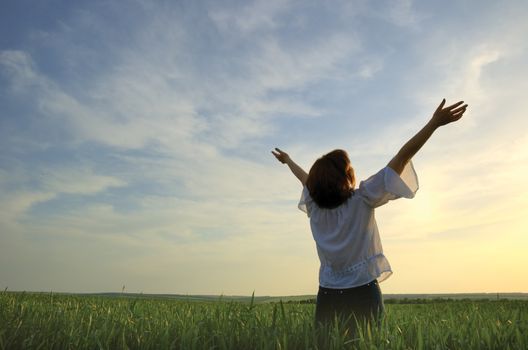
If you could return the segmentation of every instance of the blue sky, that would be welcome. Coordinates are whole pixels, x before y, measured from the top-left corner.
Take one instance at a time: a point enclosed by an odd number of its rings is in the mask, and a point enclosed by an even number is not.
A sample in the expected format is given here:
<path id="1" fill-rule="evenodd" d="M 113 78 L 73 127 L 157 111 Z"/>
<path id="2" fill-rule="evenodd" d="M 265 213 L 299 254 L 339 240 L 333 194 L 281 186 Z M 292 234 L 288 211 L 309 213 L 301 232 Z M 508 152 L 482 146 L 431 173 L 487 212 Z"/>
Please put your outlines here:
<path id="1" fill-rule="evenodd" d="M 296 208 L 301 188 L 289 171 L 274 160 L 269 151 L 279 145 L 308 170 L 315 158 L 334 148 L 348 149 L 359 180 L 379 170 L 426 121 L 444 96 L 450 103 L 462 99 L 471 106 L 461 122 L 440 130 L 414 159 L 422 187 L 413 201 L 400 200 L 377 210 L 384 249 L 396 273 L 382 285 L 385 292 L 437 292 L 528 291 L 528 284 L 518 278 L 527 262 L 527 187 L 523 176 L 527 169 L 528 144 L 525 91 L 528 85 L 525 18 L 528 8 L 525 1 L 424 1 L 137 1 L 3 1 L 0 11 L 0 287 L 14 290 L 119 291 L 124 284 L 128 291 L 221 294 L 309 294 L 316 292 L 318 263 L 307 220 Z"/>

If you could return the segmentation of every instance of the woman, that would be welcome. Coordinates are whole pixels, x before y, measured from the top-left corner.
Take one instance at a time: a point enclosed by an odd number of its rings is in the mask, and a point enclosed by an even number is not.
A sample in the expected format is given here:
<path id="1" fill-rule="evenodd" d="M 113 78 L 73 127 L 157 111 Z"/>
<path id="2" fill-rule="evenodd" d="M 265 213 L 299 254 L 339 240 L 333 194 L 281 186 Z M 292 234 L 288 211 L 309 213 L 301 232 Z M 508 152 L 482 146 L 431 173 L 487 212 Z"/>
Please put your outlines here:
<path id="1" fill-rule="evenodd" d="M 303 183 L 303 193 L 298 208 L 307 213 L 321 264 L 319 274 L 319 288 L 316 307 L 316 323 L 325 325 L 332 321 L 336 316 L 344 318 L 352 329 L 356 321 L 363 322 L 373 319 L 379 321 L 383 313 L 383 303 L 378 283 L 389 277 L 392 273 L 389 262 L 384 256 L 373 209 L 399 197 L 413 198 L 418 188 L 418 181 L 411 159 L 425 143 L 437 128 L 460 119 L 468 106 L 461 101 L 444 108 L 444 98 L 430 120 L 418 133 L 407 142 L 385 168 L 361 183 L 356 190 L 354 172 L 346 152 L 342 150 L 335 150 L 318 159 L 313 165 L 308 174 L 293 161 L 288 154 L 277 148 L 272 153 L 282 163 L 287 164 L 292 172 Z"/>

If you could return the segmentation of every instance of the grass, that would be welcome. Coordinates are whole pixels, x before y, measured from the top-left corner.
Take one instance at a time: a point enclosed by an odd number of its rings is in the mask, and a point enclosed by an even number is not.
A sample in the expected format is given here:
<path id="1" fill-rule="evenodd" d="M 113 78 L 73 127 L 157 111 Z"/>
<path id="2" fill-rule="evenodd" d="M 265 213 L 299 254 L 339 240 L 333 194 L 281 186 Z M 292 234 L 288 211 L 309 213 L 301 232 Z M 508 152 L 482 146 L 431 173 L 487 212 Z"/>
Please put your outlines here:
<path id="1" fill-rule="evenodd" d="M 443 302 L 429 301 L 412 304 L 386 304 L 386 316 L 380 328 L 363 327 L 354 337 L 337 323 L 325 330 L 315 330 L 313 322 L 315 305 L 308 303 L 246 303 L 230 301 L 200 302 L 150 298 L 110 297 L 31 293 L 2 292 L 0 296 L 0 349 L 261 349 L 339 349 L 343 348 L 378 349 L 528 349 L 528 302 L 520 300 L 476 301 L 467 300 Z"/>

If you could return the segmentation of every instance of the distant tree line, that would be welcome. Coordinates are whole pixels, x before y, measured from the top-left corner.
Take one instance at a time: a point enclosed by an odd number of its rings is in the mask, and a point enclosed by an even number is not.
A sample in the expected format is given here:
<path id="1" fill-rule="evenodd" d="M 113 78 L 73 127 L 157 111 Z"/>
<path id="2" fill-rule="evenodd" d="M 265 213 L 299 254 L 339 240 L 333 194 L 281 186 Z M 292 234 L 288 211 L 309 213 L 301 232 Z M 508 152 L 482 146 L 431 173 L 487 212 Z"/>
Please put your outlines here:
<path id="1" fill-rule="evenodd" d="M 384 304 L 422 304 L 445 303 L 451 303 L 455 302 L 459 303 L 474 302 L 491 302 L 495 301 L 494 299 L 484 298 L 426 298 L 392 298 L 384 300 Z M 281 303 L 288 304 L 316 304 L 316 298 L 311 298 L 310 299 L 296 300 L 292 300 L 284 301 Z M 281 301 L 274 302 L 273 303 L 280 303 Z"/>

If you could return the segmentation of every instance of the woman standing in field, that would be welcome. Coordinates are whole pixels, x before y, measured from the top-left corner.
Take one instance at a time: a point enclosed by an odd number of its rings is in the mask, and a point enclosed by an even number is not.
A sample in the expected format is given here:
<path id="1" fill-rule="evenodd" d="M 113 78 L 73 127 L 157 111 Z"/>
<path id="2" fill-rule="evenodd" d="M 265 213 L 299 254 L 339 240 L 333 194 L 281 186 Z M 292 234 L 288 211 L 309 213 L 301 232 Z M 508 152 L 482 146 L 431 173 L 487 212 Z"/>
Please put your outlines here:
<path id="1" fill-rule="evenodd" d="M 288 154 L 277 148 L 272 153 L 282 163 L 287 164 L 292 172 L 301 182 L 303 186 L 302 196 L 298 205 L 299 209 L 307 213 L 320 260 L 319 281 L 315 318 L 318 324 L 328 324 L 337 316 L 352 322 L 348 326 L 353 328 L 356 320 L 362 323 L 372 318 L 379 322 L 383 313 L 383 301 L 378 283 L 389 277 L 392 273 L 389 262 L 384 255 L 374 215 L 374 209 L 394 199 L 402 197 L 413 198 L 418 188 L 418 180 L 411 159 L 430 137 L 437 128 L 460 119 L 468 106 L 461 101 L 445 108 L 445 98 L 438 107 L 429 122 L 414 136 L 408 141 L 384 168 L 355 187 L 356 182 L 353 169 L 347 154 L 344 150 L 335 150 L 319 158 L 313 165 L 308 174 L 291 159 Z"/>

